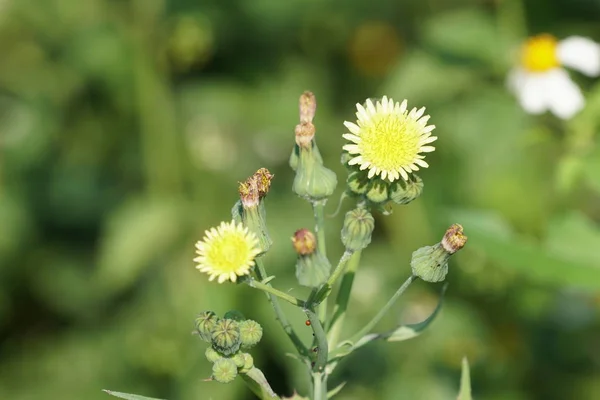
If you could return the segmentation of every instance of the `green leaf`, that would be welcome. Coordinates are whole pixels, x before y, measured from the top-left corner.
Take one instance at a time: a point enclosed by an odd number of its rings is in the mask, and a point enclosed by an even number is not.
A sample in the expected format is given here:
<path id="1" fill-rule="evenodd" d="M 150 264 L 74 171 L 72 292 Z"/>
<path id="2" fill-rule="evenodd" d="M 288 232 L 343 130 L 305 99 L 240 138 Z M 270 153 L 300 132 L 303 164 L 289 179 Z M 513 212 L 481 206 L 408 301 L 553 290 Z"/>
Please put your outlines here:
<path id="1" fill-rule="evenodd" d="M 506 230 L 507 224 L 496 224 L 500 219 L 496 213 L 482 213 L 458 212 L 453 214 L 453 220 L 460 220 L 469 238 L 467 247 L 481 250 L 486 257 L 500 266 L 518 271 L 521 275 L 541 283 L 564 286 L 568 285 L 586 289 L 600 290 L 600 266 L 597 255 L 593 254 L 593 249 L 598 245 L 598 233 L 589 221 L 585 223 L 581 222 L 581 217 L 576 217 L 567 223 L 558 221 L 555 227 L 551 224 L 547 245 L 536 242 L 526 237 L 520 237 Z M 578 246 L 573 249 L 568 246 Z"/>
<path id="2" fill-rule="evenodd" d="M 328 399 L 332 398 L 340 392 L 346 384 L 347 382 L 344 381 L 334 388 L 328 391 L 327 396 Z"/>
<path id="3" fill-rule="evenodd" d="M 402 325 L 390 332 L 379 336 L 384 337 L 387 341 L 392 342 L 402 341 L 411 339 L 420 335 L 433 321 L 441 309 L 443 302 L 443 298 L 448 285 L 449 284 L 444 284 L 440 295 L 440 299 L 436 307 L 430 316 L 420 323 L 412 324 Z"/>
<path id="4" fill-rule="evenodd" d="M 467 358 L 463 356 L 462 365 L 462 370 L 461 375 L 460 388 L 457 400 L 472 400 L 471 391 L 471 387 L 469 366 Z"/>
<path id="5" fill-rule="evenodd" d="M 109 394 L 110 395 L 120 398 L 128 400 L 165 400 L 163 399 L 159 399 L 142 396 L 139 395 L 116 392 L 108 390 L 102 390 L 105 392 Z"/>

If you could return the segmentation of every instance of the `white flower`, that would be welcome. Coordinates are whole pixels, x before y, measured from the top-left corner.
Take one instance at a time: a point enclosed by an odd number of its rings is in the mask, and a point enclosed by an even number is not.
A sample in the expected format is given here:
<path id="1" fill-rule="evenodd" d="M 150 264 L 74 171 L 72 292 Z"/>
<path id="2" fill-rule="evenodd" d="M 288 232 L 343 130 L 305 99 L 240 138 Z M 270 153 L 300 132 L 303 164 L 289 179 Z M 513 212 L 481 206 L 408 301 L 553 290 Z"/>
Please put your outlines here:
<path id="1" fill-rule="evenodd" d="M 528 39 L 523 46 L 521 56 L 521 63 L 510 72 L 508 79 L 509 88 L 515 93 L 524 110 L 532 114 L 540 114 L 548 110 L 561 119 L 569 119 L 581 110 L 584 106 L 585 102 L 582 92 L 562 67 L 570 67 L 588 76 L 594 77 L 600 75 L 600 45 L 590 39 L 573 35 L 559 42 L 551 35 L 543 34 Z"/>

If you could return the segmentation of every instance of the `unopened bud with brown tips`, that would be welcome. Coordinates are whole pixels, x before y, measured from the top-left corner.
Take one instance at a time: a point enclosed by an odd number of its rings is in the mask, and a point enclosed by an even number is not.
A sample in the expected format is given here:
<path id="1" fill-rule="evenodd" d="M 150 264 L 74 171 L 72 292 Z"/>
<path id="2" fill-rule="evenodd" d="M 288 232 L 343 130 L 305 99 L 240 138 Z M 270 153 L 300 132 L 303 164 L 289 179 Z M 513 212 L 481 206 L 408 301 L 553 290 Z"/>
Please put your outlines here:
<path id="1" fill-rule="evenodd" d="M 314 118 L 316 110 L 316 99 L 313 93 L 309 91 L 305 91 L 300 97 L 299 103 L 300 115 L 300 123 L 311 123 Z"/>

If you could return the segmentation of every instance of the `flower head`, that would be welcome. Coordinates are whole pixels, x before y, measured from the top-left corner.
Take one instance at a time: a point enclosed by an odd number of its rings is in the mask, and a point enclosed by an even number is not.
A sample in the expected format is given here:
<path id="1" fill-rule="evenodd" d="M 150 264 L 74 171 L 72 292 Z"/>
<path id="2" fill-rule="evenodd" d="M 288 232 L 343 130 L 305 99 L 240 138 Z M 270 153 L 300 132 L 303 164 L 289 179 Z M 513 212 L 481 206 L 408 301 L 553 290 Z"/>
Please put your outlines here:
<path id="1" fill-rule="evenodd" d="M 540 114 L 548 110 L 560 118 L 567 119 L 572 117 L 583 108 L 585 103 L 584 98 L 580 90 L 562 67 L 569 67 L 579 71 L 588 76 L 598 76 L 600 72 L 600 45 L 588 38 L 573 36 L 560 41 L 548 34 L 542 34 L 528 39 L 522 46 L 519 65 L 513 69 L 509 75 L 508 82 L 509 87 L 516 95 L 522 107 L 531 114 Z"/>
<path id="2" fill-rule="evenodd" d="M 218 277 L 218 283 L 222 283 L 228 280 L 235 282 L 237 277 L 249 274 L 250 270 L 254 265 L 254 259 L 260 252 L 258 240 L 256 236 L 241 224 L 237 224 L 233 221 L 229 223 L 223 222 L 216 228 L 205 231 L 205 237 L 196 243 L 196 253 L 199 255 L 193 260 L 198 263 L 196 268 L 210 275 L 209 280 L 211 281 Z"/>
<path id="3" fill-rule="evenodd" d="M 344 122 L 345 127 L 351 132 L 342 136 L 353 143 L 344 145 L 343 149 L 351 155 L 348 165 L 358 165 L 360 170 L 368 169 L 368 179 L 378 175 L 383 179 L 392 182 L 401 176 L 404 180 L 408 180 L 408 174 L 422 167 L 429 167 L 421 153 L 431 152 L 436 149 L 428 144 L 433 142 L 438 138 L 430 135 L 435 126 L 427 124 L 430 115 L 424 115 L 425 108 L 408 110 L 406 99 L 400 104 L 385 96 L 374 104 L 369 98 L 365 106 L 357 104 L 357 123 Z"/>

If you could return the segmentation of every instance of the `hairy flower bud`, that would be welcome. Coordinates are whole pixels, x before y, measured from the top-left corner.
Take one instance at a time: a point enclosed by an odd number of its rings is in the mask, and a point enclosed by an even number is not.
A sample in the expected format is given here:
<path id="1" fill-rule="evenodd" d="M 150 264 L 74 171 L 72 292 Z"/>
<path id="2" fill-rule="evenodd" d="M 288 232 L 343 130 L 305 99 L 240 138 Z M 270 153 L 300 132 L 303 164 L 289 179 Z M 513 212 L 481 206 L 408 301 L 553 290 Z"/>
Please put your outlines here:
<path id="1" fill-rule="evenodd" d="M 403 205 L 411 202 L 420 196 L 423 190 L 424 185 L 422 179 L 413 173 L 409 177 L 409 181 L 404 181 L 400 180 L 394 183 L 391 191 L 390 198 L 394 203 Z"/>
<path id="2" fill-rule="evenodd" d="M 203 341 L 210 342 L 212 337 L 212 331 L 219 320 L 216 314 L 212 311 L 205 311 L 200 313 L 195 321 L 196 330 Z"/>
<path id="3" fill-rule="evenodd" d="M 296 263 L 296 276 L 300 285 L 313 288 L 321 285 L 328 279 L 331 271 L 331 265 L 329 261 L 325 256 L 315 249 L 313 252 L 305 255 L 298 255 Z"/>
<path id="4" fill-rule="evenodd" d="M 239 323 L 240 334 L 241 340 L 241 348 L 248 349 L 256 345 L 261 339 L 263 334 L 263 330 L 260 324 L 253 320 L 246 320 Z"/>
<path id="5" fill-rule="evenodd" d="M 205 355 L 208 361 L 212 363 L 216 362 L 218 359 L 222 358 L 222 355 L 220 354 L 211 347 L 207 347 L 206 352 L 205 350 Z"/>
<path id="6" fill-rule="evenodd" d="M 411 263 L 412 274 L 428 282 L 440 282 L 444 280 L 448 270 L 448 260 L 452 254 L 461 249 L 466 242 L 467 238 L 463 233 L 463 227 L 457 224 L 453 224 L 446 232 L 441 242 L 431 246 L 425 246 L 413 252 Z"/>
<path id="7" fill-rule="evenodd" d="M 240 352 L 236 353 L 231 359 L 233 361 L 237 367 L 239 369 L 243 368 L 245 363 L 245 359 L 244 354 L 246 353 Z"/>
<path id="8" fill-rule="evenodd" d="M 311 147 L 314 136 L 316 130 L 314 125 L 310 122 L 303 122 L 305 123 L 298 124 L 295 129 L 295 140 L 297 145 L 301 148 L 307 148 Z"/>
<path id="9" fill-rule="evenodd" d="M 299 101 L 300 119 L 300 123 L 311 123 L 315 115 L 316 109 L 316 98 L 314 94 L 309 91 L 305 91 L 300 97 Z"/>
<path id="10" fill-rule="evenodd" d="M 358 251 L 367 247 L 371 241 L 371 235 L 374 229 L 374 218 L 369 212 L 369 211 L 363 208 L 357 208 L 346 213 L 341 235 L 342 242 L 345 246 L 347 251 Z"/>
<path id="11" fill-rule="evenodd" d="M 347 179 L 347 188 L 350 195 L 364 195 L 369 188 L 370 180 L 369 180 L 366 172 L 362 171 L 359 171 L 350 173 Z"/>
<path id="12" fill-rule="evenodd" d="M 222 319 L 217 323 L 212 332 L 212 338 L 211 342 L 214 349 L 223 355 L 228 356 L 235 353 L 239 350 L 241 343 L 239 325 L 237 321 L 226 319 Z"/>
<path id="13" fill-rule="evenodd" d="M 212 374 L 212 378 L 216 381 L 220 383 L 228 383 L 234 380 L 238 373 L 238 368 L 232 360 L 228 358 L 222 358 L 213 363 Z"/>

